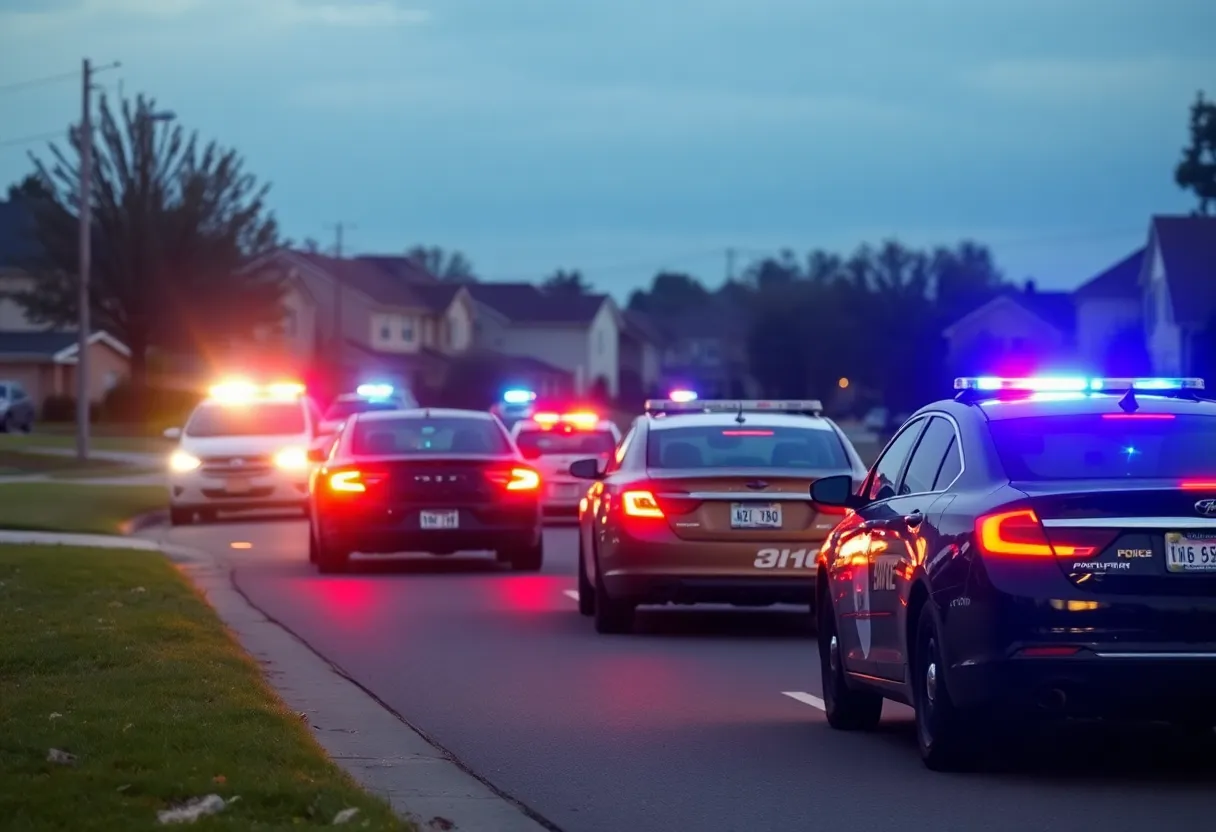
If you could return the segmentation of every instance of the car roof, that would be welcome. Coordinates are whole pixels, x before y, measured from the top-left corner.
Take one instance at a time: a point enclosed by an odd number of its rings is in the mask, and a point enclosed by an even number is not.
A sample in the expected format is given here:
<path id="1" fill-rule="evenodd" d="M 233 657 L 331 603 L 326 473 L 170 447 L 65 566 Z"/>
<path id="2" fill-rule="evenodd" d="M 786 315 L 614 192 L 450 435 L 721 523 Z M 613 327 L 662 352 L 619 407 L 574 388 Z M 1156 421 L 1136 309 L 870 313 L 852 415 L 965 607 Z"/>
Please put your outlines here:
<path id="1" fill-rule="evenodd" d="M 414 408 L 410 409 L 375 411 L 371 411 L 358 414 L 358 419 L 361 423 L 371 421 L 387 421 L 409 419 L 452 418 L 465 418 L 489 421 L 493 421 L 494 417 L 486 411 L 460 409 L 438 408 Z"/>
<path id="2" fill-rule="evenodd" d="M 652 417 L 650 421 L 650 430 L 661 430 L 688 427 L 722 427 L 739 426 L 738 414 L 734 412 L 693 412 L 669 414 Z M 830 420 L 820 417 L 789 413 L 744 411 L 744 425 L 762 425 L 768 427 L 784 427 L 831 431 L 833 426 Z"/>
<path id="3" fill-rule="evenodd" d="M 979 413 L 988 420 L 997 421 L 1021 418 L 1121 413 L 1120 403 L 1125 393 L 1052 393 L 1035 393 L 1027 396 L 979 399 L 973 403 L 951 399 L 930 405 L 917 412 L 944 411 L 956 416 L 965 416 L 968 411 Z M 1216 401 L 1175 396 L 1166 396 L 1137 391 L 1135 398 L 1138 408 L 1137 412 L 1216 416 Z"/>

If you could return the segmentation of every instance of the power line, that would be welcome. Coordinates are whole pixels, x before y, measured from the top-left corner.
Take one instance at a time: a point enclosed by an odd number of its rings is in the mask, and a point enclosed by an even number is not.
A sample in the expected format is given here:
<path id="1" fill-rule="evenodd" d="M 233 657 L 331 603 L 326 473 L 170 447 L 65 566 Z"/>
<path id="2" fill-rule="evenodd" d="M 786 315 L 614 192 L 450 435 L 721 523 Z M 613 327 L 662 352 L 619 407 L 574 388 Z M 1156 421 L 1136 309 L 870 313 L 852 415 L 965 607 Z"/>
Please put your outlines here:
<path id="1" fill-rule="evenodd" d="M 10 139 L 4 140 L 0 140 L 0 148 L 7 147 L 17 146 L 59 138 L 65 138 L 66 131 L 60 130 L 58 131 L 48 132 Z"/>
<path id="2" fill-rule="evenodd" d="M 70 73 L 63 73 L 55 75 L 4 84 L 0 85 L 0 93 L 14 91 L 41 85 L 69 80 L 73 80 L 79 78 L 81 74 L 78 70 Z"/>

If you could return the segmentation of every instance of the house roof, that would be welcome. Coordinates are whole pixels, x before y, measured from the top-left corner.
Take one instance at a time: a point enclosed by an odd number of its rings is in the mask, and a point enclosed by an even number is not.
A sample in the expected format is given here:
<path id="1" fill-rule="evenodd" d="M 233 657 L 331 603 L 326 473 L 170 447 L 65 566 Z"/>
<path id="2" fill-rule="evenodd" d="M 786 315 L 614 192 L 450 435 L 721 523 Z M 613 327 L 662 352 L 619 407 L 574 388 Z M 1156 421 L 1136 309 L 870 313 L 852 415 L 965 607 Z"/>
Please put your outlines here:
<path id="1" fill-rule="evenodd" d="M 1075 330 L 1076 315 L 1074 301 L 1071 293 L 1061 292 L 1021 291 L 1015 289 L 1005 291 L 964 315 L 942 330 L 942 335 L 949 340 L 961 326 L 998 312 L 1002 306 L 1012 303 L 1031 313 L 1062 333 L 1071 333 Z"/>
<path id="2" fill-rule="evenodd" d="M 396 278 L 404 280 L 413 284 L 431 284 L 442 283 L 439 279 L 421 267 L 413 260 L 405 256 L 393 255 L 361 255 L 354 258 L 355 260 L 371 264 L 380 270 Z"/>
<path id="3" fill-rule="evenodd" d="M 489 307 L 514 323 L 527 324 L 569 326 L 587 326 L 609 299 L 607 295 L 597 294 L 578 295 L 557 293 L 548 293 L 529 283 L 499 283 L 487 282 L 467 285 L 470 295 L 477 301 Z"/>
<path id="4" fill-rule="evenodd" d="M 1154 216 L 1150 231 L 1150 245 L 1155 244 L 1161 257 L 1174 309 L 1175 320 L 1181 325 L 1204 326 L 1216 310 L 1216 217 L 1186 216 Z M 1147 280 L 1148 276 L 1142 271 L 1141 281 Z"/>
<path id="5" fill-rule="evenodd" d="M 53 361 L 59 363 L 74 363 L 78 352 L 77 333 L 70 331 L 0 331 L 0 356 L 11 359 L 16 357 Z M 114 337 L 103 331 L 96 331 L 90 337 L 90 344 L 103 343 L 124 357 L 129 357 L 131 351 Z"/>
<path id="6" fill-rule="evenodd" d="M 1138 284 L 1147 248 L 1142 247 L 1097 275 L 1078 288 L 1073 294 L 1077 297 L 1083 299 L 1112 298 L 1137 298 L 1140 292 Z"/>

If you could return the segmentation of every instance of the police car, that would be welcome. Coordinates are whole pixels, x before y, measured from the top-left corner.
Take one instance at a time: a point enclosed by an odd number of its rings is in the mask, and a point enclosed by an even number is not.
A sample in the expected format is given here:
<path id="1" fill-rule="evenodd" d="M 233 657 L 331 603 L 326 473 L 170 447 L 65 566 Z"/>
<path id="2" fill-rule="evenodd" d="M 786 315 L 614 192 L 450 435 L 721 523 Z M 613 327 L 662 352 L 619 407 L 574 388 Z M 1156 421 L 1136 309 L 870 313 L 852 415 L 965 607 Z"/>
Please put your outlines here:
<path id="1" fill-rule="evenodd" d="M 289 383 L 259 385 L 244 381 L 232 381 L 213 386 L 207 398 L 194 409 L 183 428 L 169 428 L 164 435 L 180 442 L 169 458 L 170 521 L 174 525 L 190 524 L 197 515 L 204 520 L 214 519 L 219 510 L 306 509 L 311 465 L 307 455 L 320 422 L 320 412 L 305 393 L 304 385 Z"/>
<path id="2" fill-rule="evenodd" d="M 490 410 L 508 429 L 512 428 L 517 421 L 530 418 L 537 410 L 537 396 L 535 392 L 524 388 L 514 388 L 504 392 L 501 401 L 494 404 Z"/>
<path id="3" fill-rule="evenodd" d="M 319 432 L 323 436 L 331 436 L 336 433 L 346 419 L 357 413 L 388 410 L 403 410 L 417 407 L 418 403 L 409 391 L 385 383 L 370 383 L 359 385 L 354 393 L 339 394 L 324 413 Z"/>
<path id="4" fill-rule="evenodd" d="M 543 506 L 546 514 L 575 516 L 582 498 L 588 490 L 588 483 L 570 475 L 569 470 L 572 463 L 580 459 L 597 457 L 606 465 L 621 438 L 619 429 L 614 422 L 593 411 L 581 410 L 566 412 L 540 412 L 516 422 L 511 430 L 511 435 L 522 456 L 538 469 L 544 481 Z"/>
<path id="5" fill-rule="evenodd" d="M 944 770 L 970 766 L 993 726 L 1028 719 L 1083 717 L 1161 721 L 1206 733 L 1216 721 L 1210 706 L 1216 694 L 1216 402 L 1200 399 L 1203 380 L 1150 378 L 957 378 L 957 396 L 922 408 L 892 438 L 858 490 L 848 476 L 820 478 L 809 489 L 814 503 L 849 509 L 821 549 L 818 561 L 819 654 L 828 723 L 840 730 L 870 730 L 880 721 L 884 698 L 914 707 L 920 752 L 929 769 Z"/>

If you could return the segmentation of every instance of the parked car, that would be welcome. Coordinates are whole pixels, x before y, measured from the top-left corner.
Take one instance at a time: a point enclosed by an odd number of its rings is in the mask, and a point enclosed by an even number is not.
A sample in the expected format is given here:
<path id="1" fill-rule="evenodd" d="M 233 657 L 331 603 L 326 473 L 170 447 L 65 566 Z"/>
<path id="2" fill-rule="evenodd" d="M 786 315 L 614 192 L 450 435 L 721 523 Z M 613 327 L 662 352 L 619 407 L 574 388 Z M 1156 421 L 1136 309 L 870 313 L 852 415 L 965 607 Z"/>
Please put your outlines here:
<path id="1" fill-rule="evenodd" d="M 0 432 L 10 433 L 19 431 L 27 433 L 31 431 L 35 420 L 36 409 L 33 400 L 19 383 L 7 380 L 0 380 Z"/>

